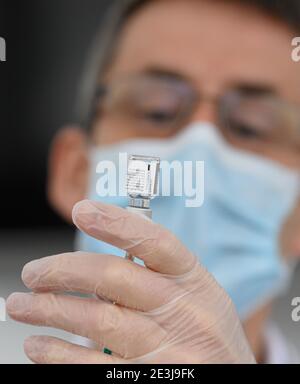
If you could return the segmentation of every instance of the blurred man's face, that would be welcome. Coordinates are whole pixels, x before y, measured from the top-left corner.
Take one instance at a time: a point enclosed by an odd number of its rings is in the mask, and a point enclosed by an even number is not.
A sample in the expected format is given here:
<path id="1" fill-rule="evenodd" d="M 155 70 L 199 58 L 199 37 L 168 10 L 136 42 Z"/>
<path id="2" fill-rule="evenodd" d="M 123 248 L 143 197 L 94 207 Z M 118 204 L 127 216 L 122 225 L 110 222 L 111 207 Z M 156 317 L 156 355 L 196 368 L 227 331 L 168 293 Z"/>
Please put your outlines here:
<path id="1" fill-rule="evenodd" d="M 151 2 L 134 15 L 127 25 L 120 40 L 115 58 L 104 80 L 106 86 L 124 84 L 124 88 L 118 88 L 117 96 L 123 93 L 123 100 L 119 109 L 120 114 L 111 113 L 114 109 L 101 109 L 93 127 L 93 140 L 100 147 L 115 143 L 130 138 L 143 137 L 169 138 L 193 121 L 206 121 L 219 125 L 218 107 L 215 101 L 231 90 L 241 89 L 263 90 L 263 94 L 274 95 L 291 104 L 300 105 L 300 82 L 299 65 L 291 60 L 291 41 L 294 33 L 284 24 L 265 15 L 259 10 L 230 1 L 196 0 L 158 0 Z M 59 137 L 54 146 L 50 166 L 50 198 L 53 204 L 64 217 L 70 219 L 73 205 L 85 197 L 88 170 L 87 153 L 82 134 L 78 131 L 68 130 Z M 137 92 L 133 80 L 140 76 L 157 80 L 166 79 L 175 81 L 174 92 L 178 90 L 185 96 L 186 88 L 181 89 L 182 82 L 187 84 L 200 96 L 190 115 L 186 115 L 186 123 L 173 126 L 168 124 L 168 118 L 158 113 L 147 122 L 134 123 L 124 119 L 124 108 L 129 114 L 135 112 L 136 106 L 130 104 L 134 100 L 139 99 L 139 92 L 144 86 L 140 84 Z M 294 168 L 300 168 L 300 146 L 281 145 L 286 139 L 279 134 L 274 141 L 263 140 L 243 128 L 239 133 L 225 136 L 234 145 L 249 151 L 258 153 Z M 299 238 L 296 223 L 300 222 L 300 213 L 295 213 L 284 230 L 283 244 L 286 249 L 295 252 L 300 246 L 295 239 Z M 173 99 L 156 89 L 152 94 L 153 100 L 137 100 L 147 109 L 151 103 L 160 103 L 167 115 L 177 108 L 177 98 Z M 256 315 L 256 322 L 249 321 L 249 335 L 256 334 L 251 343 L 254 349 L 258 339 L 257 322 L 261 323 L 266 316 L 266 312 Z M 256 112 L 251 114 L 251 107 L 247 114 L 257 116 Z M 134 97 L 130 94 L 130 90 L 136 93 Z"/>
<path id="2" fill-rule="evenodd" d="M 277 95 L 286 101 L 300 105 L 300 81 L 299 66 L 291 60 L 291 43 L 293 32 L 283 24 L 266 16 L 255 8 L 249 8 L 234 2 L 201 0 L 162 0 L 151 2 L 132 18 L 125 29 L 120 42 L 117 56 L 105 80 L 108 85 L 115 84 L 138 74 L 169 73 L 181 79 L 185 79 L 199 93 L 200 98 L 187 122 L 198 120 L 214 122 L 218 126 L 217 105 L 213 100 L 224 95 L 229 90 L 241 87 L 266 91 Z M 104 111 L 95 124 L 95 140 L 100 145 L 105 145 L 120 141 L 125 138 L 140 136 L 145 137 L 168 137 L 174 134 L 174 130 L 161 128 L 163 124 L 147 124 L 143 130 L 142 124 L 128 124 L 117 116 Z M 289 165 L 298 167 L 300 163 L 300 146 L 291 152 L 290 147 L 283 148 L 282 140 L 278 140 L 280 145 L 267 145 L 254 137 L 246 138 L 235 135 L 228 138 L 234 144 L 251 151 L 255 151 Z M 172 100 L 162 100 L 161 103 L 172 103 Z M 201 101 L 201 95 L 209 99 Z"/>
<path id="3" fill-rule="evenodd" d="M 115 94 L 124 96 L 121 103 L 110 110 L 101 110 L 95 120 L 93 128 L 93 140 L 99 147 L 136 137 L 154 137 L 167 138 L 194 121 L 202 121 L 211 122 L 219 126 L 219 120 L 217 100 L 233 89 L 262 90 L 291 104 L 300 105 L 300 83 L 299 64 L 291 60 L 291 44 L 293 32 L 288 26 L 264 14 L 260 10 L 231 1 L 205 0 L 155 0 L 145 6 L 130 19 L 123 32 L 117 48 L 114 60 L 103 82 L 109 87 L 113 84 L 117 86 Z M 83 133 L 72 129 L 60 134 L 54 144 L 50 161 L 49 196 L 54 206 L 67 220 L 71 219 L 72 208 L 75 203 L 85 197 L 87 184 L 88 158 Z M 275 138 L 264 129 L 267 139 L 262 138 L 241 125 L 233 134 L 223 132 L 232 144 L 249 151 L 258 153 L 293 167 L 300 168 L 300 145 L 292 135 L 293 149 L 286 142 L 288 129 L 283 125 Z M 193 105 L 192 114 L 187 114 L 184 123 L 172 127 L 168 122 L 168 115 L 178 108 L 178 99 L 175 95 L 179 89 L 180 98 L 188 104 L 190 95 L 185 86 L 187 84 L 199 97 Z M 300 214 L 296 213 L 288 224 L 282 242 L 287 250 L 300 250 L 300 245 L 294 232 L 300 222 Z M 158 111 L 153 119 L 142 118 L 134 123 L 124 118 L 124 113 L 116 114 L 114 108 L 134 114 L 138 107 L 133 103 L 142 104 L 142 108 L 151 110 L 153 103 Z M 167 78 L 167 85 L 163 85 L 163 91 L 158 91 L 152 82 L 153 91 L 151 97 L 139 94 L 145 87 L 140 83 L 136 88 L 134 79 L 141 76 L 154 79 L 154 83 Z M 265 105 L 255 106 L 254 111 L 250 101 L 250 109 L 245 102 L 248 119 L 257 119 L 263 128 L 266 122 L 260 117 L 260 110 L 264 111 Z M 165 94 L 170 79 L 176 82 L 169 88 L 174 90 L 174 98 L 169 97 L 170 90 Z M 270 126 L 271 118 L 267 117 L 266 127 Z M 239 114 L 244 115 L 244 108 L 238 108 Z M 160 109 L 166 114 L 161 116 Z"/>

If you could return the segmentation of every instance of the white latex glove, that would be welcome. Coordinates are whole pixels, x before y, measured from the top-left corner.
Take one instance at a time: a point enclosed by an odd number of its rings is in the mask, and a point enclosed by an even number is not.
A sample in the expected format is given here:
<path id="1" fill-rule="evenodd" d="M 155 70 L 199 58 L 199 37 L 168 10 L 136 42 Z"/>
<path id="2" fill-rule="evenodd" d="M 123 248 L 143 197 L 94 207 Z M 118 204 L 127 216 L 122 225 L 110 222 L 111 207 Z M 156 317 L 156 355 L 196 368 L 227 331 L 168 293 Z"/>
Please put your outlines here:
<path id="1" fill-rule="evenodd" d="M 50 257 L 29 263 L 23 270 L 23 280 L 27 287 L 34 291 L 34 294 L 14 294 L 7 300 L 7 311 L 13 319 L 30 324 L 58 328 L 91 339 L 99 345 L 104 345 L 114 353 L 111 357 L 97 350 L 92 350 L 50 337 L 31 337 L 25 343 L 25 350 L 29 358 L 38 363 L 255 363 L 254 359 L 233 304 L 227 295 L 214 279 L 198 262 L 195 256 L 189 252 L 177 238 L 162 227 L 144 218 L 116 207 L 85 201 L 76 205 L 74 209 L 74 221 L 79 229 L 94 237 L 127 251 L 132 255 L 143 260 L 147 268 L 137 265 L 132 262 L 115 256 L 84 253 L 73 253 Z M 78 292 L 86 294 L 96 295 L 101 299 L 75 297 L 53 292 Z"/>

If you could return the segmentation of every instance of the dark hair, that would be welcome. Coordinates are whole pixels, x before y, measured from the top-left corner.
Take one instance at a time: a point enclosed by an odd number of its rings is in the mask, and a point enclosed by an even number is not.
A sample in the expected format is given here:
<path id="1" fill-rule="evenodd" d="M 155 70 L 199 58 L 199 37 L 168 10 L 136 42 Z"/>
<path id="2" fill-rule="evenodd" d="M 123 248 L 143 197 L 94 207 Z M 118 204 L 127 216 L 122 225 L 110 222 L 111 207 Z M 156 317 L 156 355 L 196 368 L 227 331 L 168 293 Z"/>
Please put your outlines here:
<path id="1" fill-rule="evenodd" d="M 300 31 L 300 0 L 234 0 L 243 4 L 247 4 L 255 6 L 281 20 L 289 26 L 296 31 Z"/>
<path id="2" fill-rule="evenodd" d="M 92 46 L 88 62 L 84 72 L 83 80 L 80 87 L 79 98 L 77 107 L 78 119 L 82 126 L 86 126 L 89 120 L 91 107 L 95 93 L 95 89 L 98 80 L 105 72 L 113 60 L 116 51 L 118 40 L 124 26 L 132 15 L 152 0 L 113 0 L 104 18 L 104 20 Z M 300 32 L 300 0 L 226 0 L 246 5 L 257 7 L 267 14 L 277 18 L 287 24 L 292 30 Z M 225 0 L 210 0 L 220 2 Z"/>

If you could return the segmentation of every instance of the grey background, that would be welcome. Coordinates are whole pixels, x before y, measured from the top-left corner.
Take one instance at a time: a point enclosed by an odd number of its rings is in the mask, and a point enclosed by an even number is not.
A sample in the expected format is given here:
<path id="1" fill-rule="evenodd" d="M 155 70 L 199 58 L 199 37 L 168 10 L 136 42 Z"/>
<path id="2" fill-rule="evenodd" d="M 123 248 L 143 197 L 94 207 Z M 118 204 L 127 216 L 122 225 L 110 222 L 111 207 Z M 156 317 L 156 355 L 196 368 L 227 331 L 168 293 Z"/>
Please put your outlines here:
<path id="1" fill-rule="evenodd" d="M 73 230 L 58 230 L 26 230 L 10 232 L 11 231 L 3 231 L 0 235 L 0 272 L 0 297 L 6 298 L 13 292 L 27 292 L 20 278 L 24 264 L 34 259 L 65 252 L 73 251 Z M 25 356 L 23 350 L 23 342 L 26 337 L 31 335 L 42 334 L 51 335 L 70 340 L 70 336 L 63 332 L 46 329 L 41 329 L 14 322 L 8 318 L 6 322 L 0 322 L 0 364 L 21 364 L 29 362 Z"/>

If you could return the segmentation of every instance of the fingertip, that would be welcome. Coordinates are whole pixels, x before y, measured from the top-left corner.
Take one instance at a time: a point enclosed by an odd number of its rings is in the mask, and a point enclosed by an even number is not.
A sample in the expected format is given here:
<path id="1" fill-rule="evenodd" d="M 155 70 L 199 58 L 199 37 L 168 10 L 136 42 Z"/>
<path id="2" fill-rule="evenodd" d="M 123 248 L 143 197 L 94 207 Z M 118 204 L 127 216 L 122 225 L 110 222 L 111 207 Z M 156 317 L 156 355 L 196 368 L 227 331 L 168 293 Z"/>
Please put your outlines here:
<path id="1" fill-rule="evenodd" d="M 6 301 L 6 310 L 10 317 L 14 318 L 22 312 L 26 306 L 30 305 L 31 300 L 31 296 L 29 294 L 16 292 L 16 293 L 11 294 Z"/>
<path id="2" fill-rule="evenodd" d="M 39 337 L 35 336 L 30 336 L 25 339 L 23 347 L 26 355 L 31 355 L 33 351 L 34 350 L 36 349 L 37 339 Z"/>
<path id="3" fill-rule="evenodd" d="M 6 301 L 6 308 L 7 312 L 10 312 L 11 308 L 15 306 L 14 305 L 15 302 L 21 294 L 22 293 L 15 292 L 11 294 L 10 294 Z"/>
<path id="4" fill-rule="evenodd" d="M 78 202 L 74 205 L 72 212 L 72 220 L 75 225 L 79 228 L 79 225 L 77 221 L 78 217 L 79 214 L 82 209 L 82 207 L 86 205 L 89 201 L 87 200 L 83 200 Z"/>
<path id="5" fill-rule="evenodd" d="M 32 288 L 31 284 L 33 279 L 33 274 L 31 268 L 31 267 L 33 264 L 33 262 L 30 262 L 24 266 L 22 271 L 21 276 L 22 281 L 26 287 L 30 289 Z"/>
<path id="6" fill-rule="evenodd" d="M 26 338 L 23 345 L 24 352 L 29 359 L 34 363 L 38 363 L 42 353 L 42 347 L 46 342 L 45 337 L 41 336 L 31 336 L 27 338 Z"/>
<path id="7" fill-rule="evenodd" d="M 10 295 L 9 296 L 6 301 L 6 312 L 9 314 L 7 315 L 11 315 L 12 310 L 15 296 L 19 294 L 17 293 L 13 293 Z"/>
<path id="8" fill-rule="evenodd" d="M 32 290 L 33 290 L 37 287 L 38 287 L 42 273 L 46 271 L 49 264 L 53 256 L 43 258 L 39 259 L 29 262 L 23 268 L 21 276 L 22 280 L 26 287 Z"/>
<path id="9" fill-rule="evenodd" d="M 88 229 L 90 225 L 94 225 L 93 224 L 98 217 L 106 211 L 103 204 L 98 202 L 94 202 L 89 200 L 84 200 L 77 203 L 74 207 L 72 213 L 72 219 L 77 228 L 84 231 Z"/>

